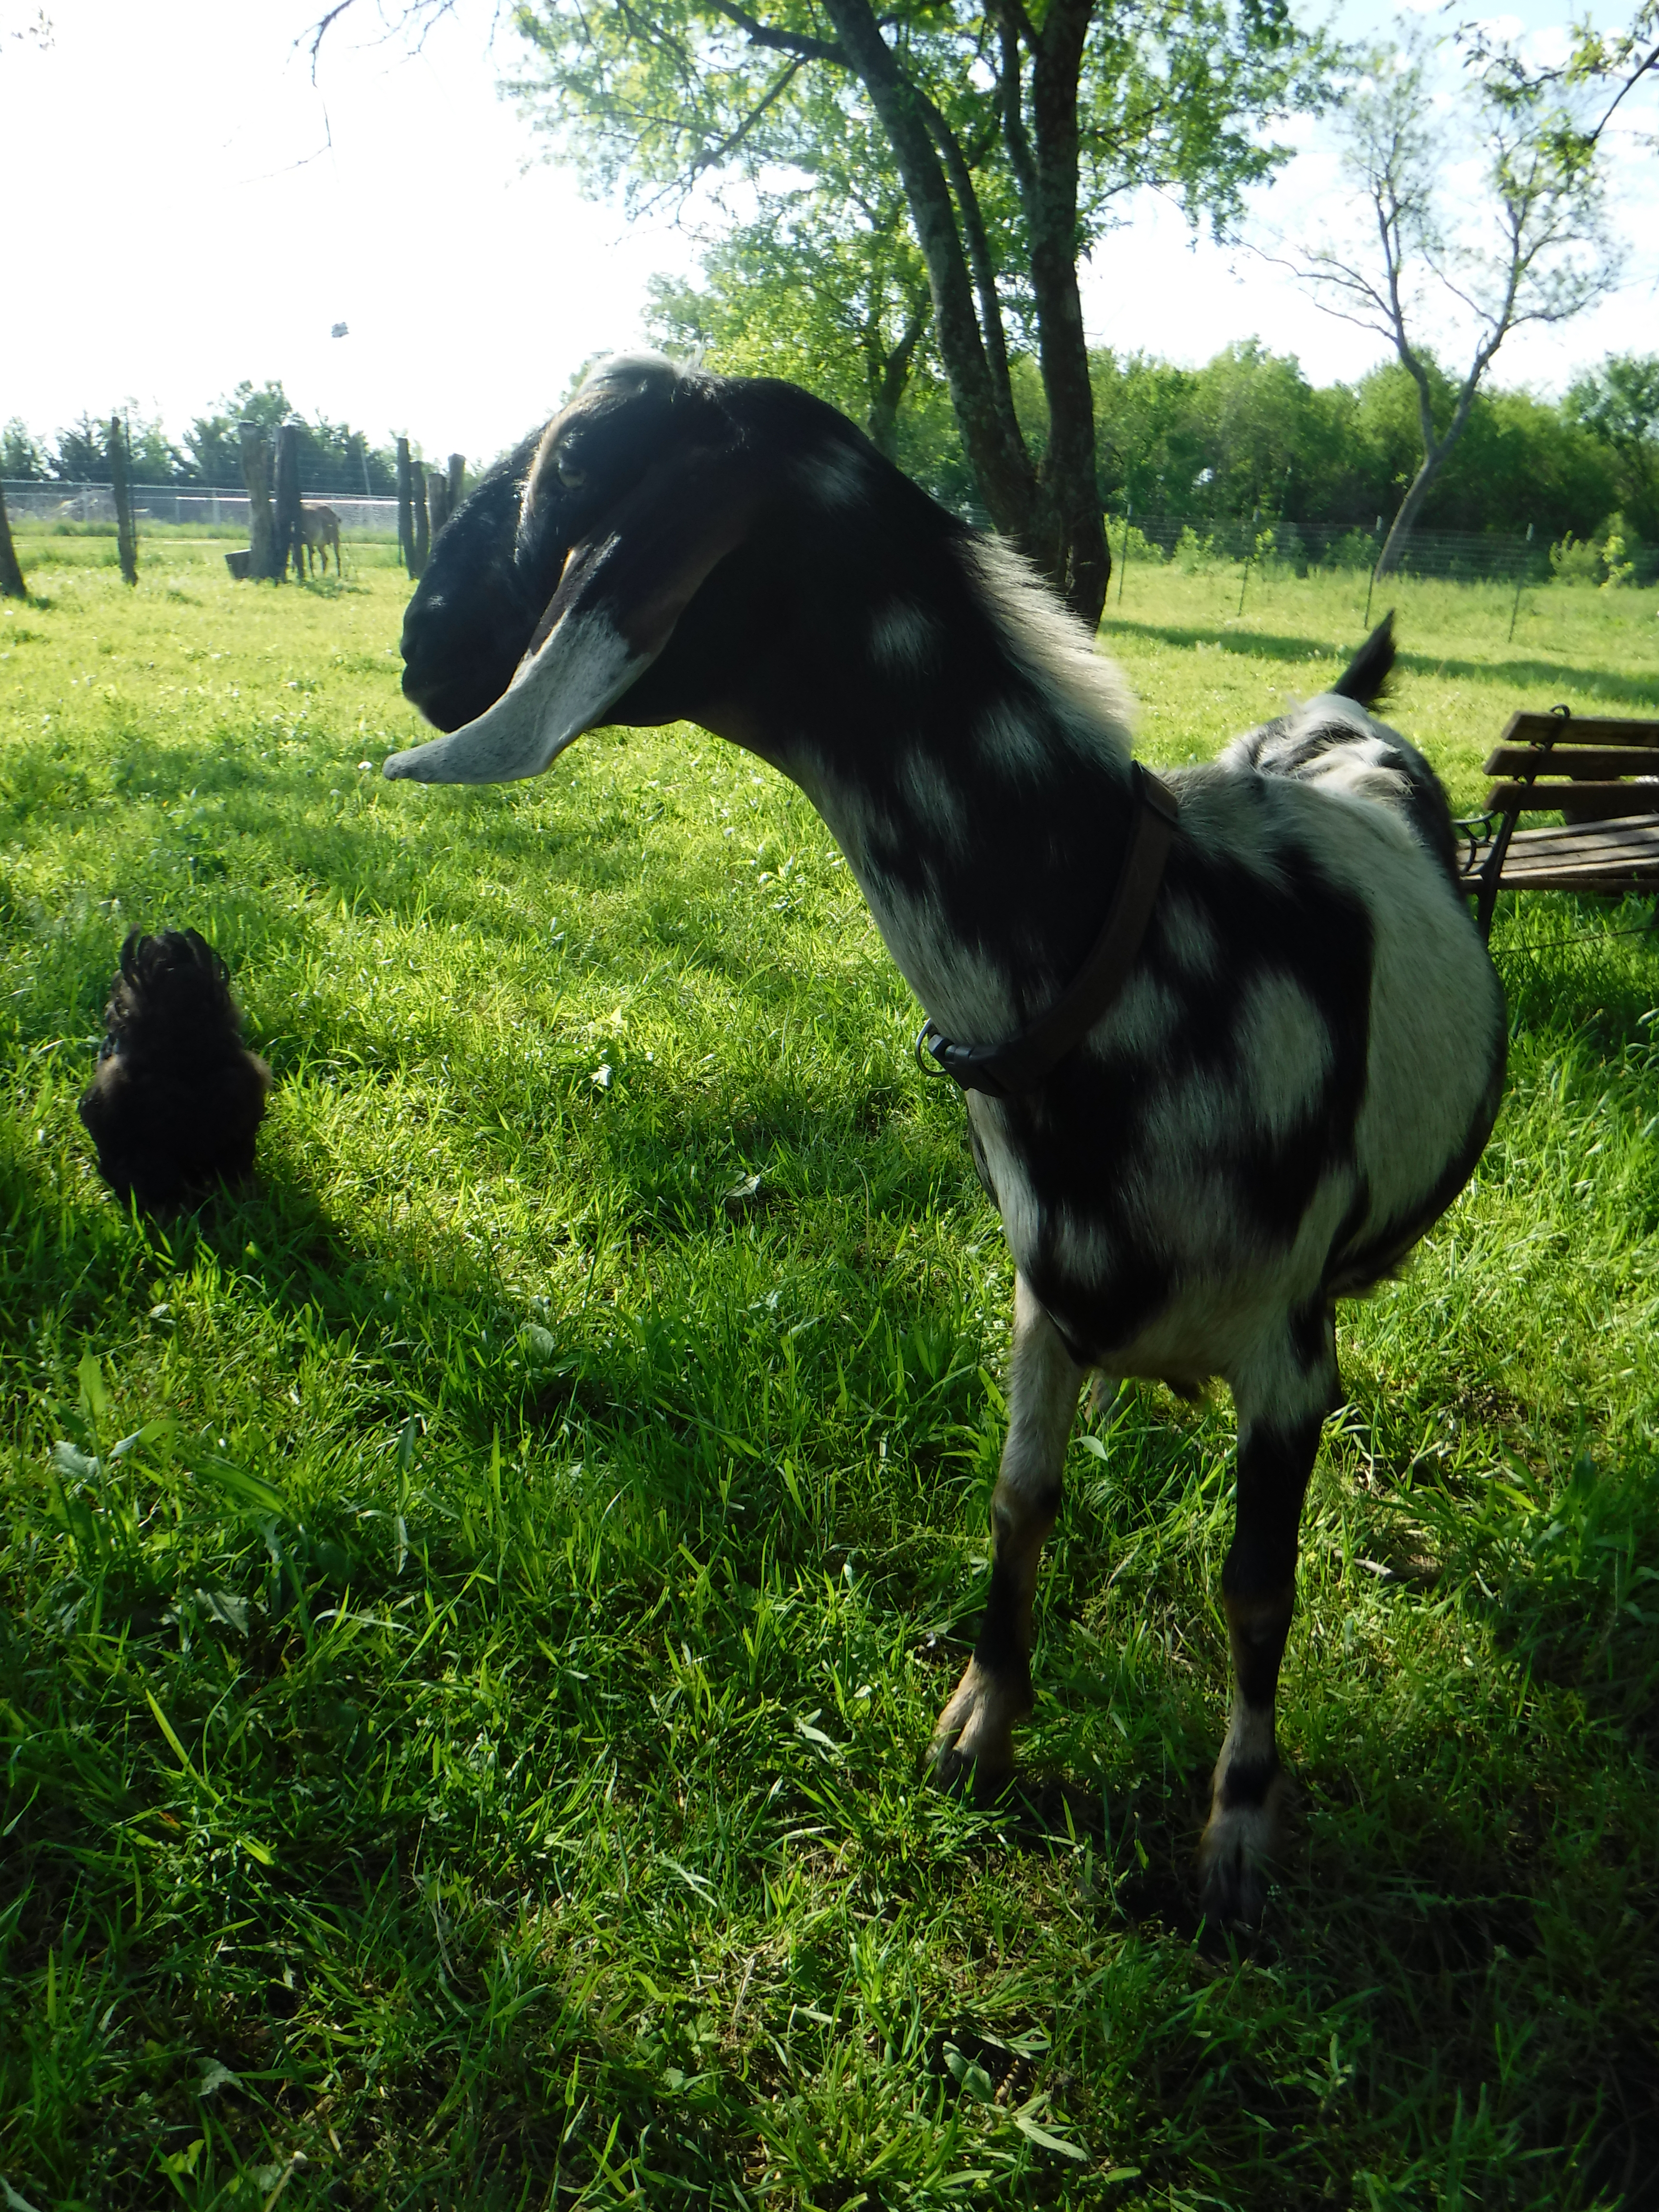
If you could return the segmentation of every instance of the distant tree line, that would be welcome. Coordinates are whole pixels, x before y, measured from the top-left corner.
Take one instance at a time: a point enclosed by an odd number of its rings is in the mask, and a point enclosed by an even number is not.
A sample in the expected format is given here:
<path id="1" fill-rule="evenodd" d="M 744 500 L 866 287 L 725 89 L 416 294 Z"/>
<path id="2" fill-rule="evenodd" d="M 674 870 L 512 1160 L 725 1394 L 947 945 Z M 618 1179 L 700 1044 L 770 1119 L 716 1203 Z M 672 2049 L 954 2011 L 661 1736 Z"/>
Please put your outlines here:
<path id="1" fill-rule="evenodd" d="M 1274 356 L 1254 341 L 1230 347 L 1195 371 L 1139 357 L 1096 354 L 1091 360 L 1100 447 L 1100 489 L 1106 506 L 1219 518 L 1246 518 L 1254 511 L 1300 524 L 1388 523 L 1422 463 L 1418 386 L 1397 361 L 1379 367 L 1352 385 L 1311 386 L 1293 357 Z M 1558 402 L 1513 389 L 1476 392 L 1463 433 L 1428 494 L 1418 521 L 1427 529 L 1522 535 L 1530 524 L 1540 538 L 1587 538 L 1621 514 L 1628 537 L 1659 544 L 1659 358 L 1612 357 L 1577 379 Z M 1449 418 L 1459 396 L 1451 379 L 1427 362 L 1437 416 Z"/>
<path id="2" fill-rule="evenodd" d="M 1186 514 L 1198 520 L 1262 517 L 1314 526 L 1387 521 L 1420 462 L 1417 387 L 1399 363 L 1386 363 L 1352 384 L 1311 385 L 1296 362 L 1252 340 L 1230 346 L 1198 369 L 1100 349 L 1089 356 L 1096 421 L 1097 498 L 1105 511 Z M 971 511 L 976 494 L 942 374 L 915 323 L 919 298 L 909 267 L 896 255 L 883 295 L 866 301 L 864 324 L 829 333 L 815 326 L 835 289 L 785 284 L 784 271 L 733 267 L 731 291 L 659 283 L 651 316 L 655 337 L 676 352 L 700 345 L 711 368 L 794 378 L 879 430 L 878 443 L 946 504 Z M 1531 524 L 1542 541 L 1596 537 L 1616 514 L 1630 542 L 1659 545 L 1659 356 L 1610 356 L 1553 401 L 1518 391 L 1482 391 L 1420 518 L 1423 528 L 1519 535 Z M 131 421 L 132 477 L 139 483 L 241 483 L 238 422 L 255 421 L 269 430 L 294 417 L 280 382 L 243 384 L 171 444 L 155 422 Z M 301 484 L 306 495 L 362 495 L 394 496 L 398 487 L 395 441 L 373 447 L 362 433 L 320 417 L 300 427 Z M 0 431 L 0 480 L 108 483 L 107 424 L 82 420 L 46 443 L 15 420 Z M 1029 358 L 1017 355 L 1010 367 L 1016 404 L 1028 443 L 1041 453 L 1046 431 L 1042 386 Z M 1431 370 L 1447 414 L 1456 402 L 1451 380 Z M 780 296 L 753 311 L 773 275 Z M 891 374 L 892 356 L 902 347 L 903 376 Z M 791 295 L 797 315 L 770 312 Z"/>
<path id="3" fill-rule="evenodd" d="M 1352 384 L 1311 385 L 1297 362 L 1251 340 L 1230 346 L 1195 370 L 1139 355 L 1091 350 L 1097 496 L 1103 509 L 1218 520 L 1262 517 L 1310 525 L 1388 524 L 1423 461 L 1418 387 L 1398 361 L 1380 366 Z M 800 283 L 785 263 L 799 240 L 781 222 L 766 240 L 743 234 L 705 259 L 702 284 L 658 280 L 647 319 L 656 339 L 672 352 L 699 349 L 710 368 L 787 377 L 813 388 L 868 427 L 885 452 L 948 505 L 972 513 L 978 504 L 975 477 L 957 434 L 949 395 L 927 335 L 915 333 L 916 294 L 902 258 L 871 265 L 866 286 Z M 1587 538 L 1619 514 L 1631 539 L 1659 545 L 1659 356 L 1611 356 L 1554 401 L 1519 391 L 1482 389 L 1419 514 L 1421 528 L 1474 532 Z M 1042 383 L 1026 355 L 1010 364 L 1015 405 L 1028 446 L 1043 451 L 1047 425 Z M 1453 380 L 1430 359 L 1425 364 L 1437 417 L 1449 421 L 1459 398 Z M 902 379 L 890 374 L 902 347 Z"/>
<path id="4" fill-rule="evenodd" d="M 311 422 L 297 417 L 279 380 L 256 387 L 246 380 L 208 413 L 193 418 L 177 444 L 167 436 L 160 422 L 132 415 L 130 422 L 131 471 L 134 483 L 149 485 L 210 485 L 236 489 L 243 482 L 238 424 L 252 421 L 270 433 L 286 422 L 297 421 L 301 483 L 305 496 L 396 496 L 398 486 L 395 440 L 373 445 L 366 434 L 319 415 Z M 0 481 L 108 483 L 112 479 L 107 423 L 84 416 L 49 439 L 38 436 L 15 417 L 0 428 Z"/>

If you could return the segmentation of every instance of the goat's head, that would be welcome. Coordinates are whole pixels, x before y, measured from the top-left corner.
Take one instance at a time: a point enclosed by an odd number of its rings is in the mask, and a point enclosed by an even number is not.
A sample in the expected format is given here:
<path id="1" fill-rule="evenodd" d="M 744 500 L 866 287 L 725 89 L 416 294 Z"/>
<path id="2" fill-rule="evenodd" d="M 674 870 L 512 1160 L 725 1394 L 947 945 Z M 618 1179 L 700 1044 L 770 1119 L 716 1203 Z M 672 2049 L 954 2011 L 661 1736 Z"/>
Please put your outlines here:
<path id="1" fill-rule="evenodd" d="M 538 775 L 574 736 L 604 720 L 642 724 L 692 718 L 766 751 L 742 690 L 755 690 L 768 656 L 781 657 L 804 623 L 827 634 L 850 576 L 867 595 L 875 570 L 909 558 L 905 515 L 933 534 L 962 529 L 878 456 L 863 435 L 832 409 L 789 385 L 684 373 L 658 356 L 620 356 L 601 365 L 567 409 L 485 480 L 448 523 L 404 619 L 405 694 L 448 735 L 391 757 L 385 773 L 424 781 L 494 782 Z"/>
<path id="2" fill-rule="evenodd" d="M 741 539 L 754 508 L 757 474 L 734 449 L 730 419 L 713 399 L 714 380 L 687 376 L 657 356 L 615 356 L 595 372 L 569 405 L 488 477 L 449 522 L 404 623 L 404 692 L 447 736 L 392 757 L 386 774 L 429 781 L 495 781 L 534 775 L 617 701 L 660 653 L 685 605 L 714 566 Z"/>

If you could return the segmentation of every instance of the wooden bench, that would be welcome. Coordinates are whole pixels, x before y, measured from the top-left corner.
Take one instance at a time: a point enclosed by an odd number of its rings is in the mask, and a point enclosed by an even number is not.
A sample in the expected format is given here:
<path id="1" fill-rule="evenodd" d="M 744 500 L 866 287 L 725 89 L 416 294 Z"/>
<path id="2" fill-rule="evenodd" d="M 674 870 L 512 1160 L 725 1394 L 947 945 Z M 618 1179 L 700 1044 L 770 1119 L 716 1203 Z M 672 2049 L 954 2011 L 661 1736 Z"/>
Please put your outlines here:
<path id="1" fill-rule="evenodd" d="M 1514 714 L 1484 768 L 1493 777 L 1485 816 L 1457 824 L 1466 848 L 1459 867 L 1462 885 L 1476 895 L 1478 925 L 1487 936 L 1499 890 L 1565 890 L 1613 895 L 1659 891 L 1659 720 L 1575 716 L 1564 705 L 1549 712 Z M 1562 825 L 1520 830 L 1522 813 L 1560 812 Z"/>

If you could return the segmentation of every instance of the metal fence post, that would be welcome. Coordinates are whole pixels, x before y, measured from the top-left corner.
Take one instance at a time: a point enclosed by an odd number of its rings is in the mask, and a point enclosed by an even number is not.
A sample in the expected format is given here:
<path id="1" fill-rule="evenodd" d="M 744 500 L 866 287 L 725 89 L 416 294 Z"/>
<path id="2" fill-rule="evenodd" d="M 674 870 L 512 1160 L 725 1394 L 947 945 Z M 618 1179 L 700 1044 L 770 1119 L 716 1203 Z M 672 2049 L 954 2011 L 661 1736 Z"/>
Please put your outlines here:
<path id="1" fill-rule="evenodd" d="M 1253 512 L 1249 526 L 1249 534 L 1246 542 L 1243 574 L 1241 584 L 1241 593 L 1237 614 L 1242 618 L 1256 535 L 1256 527 L 1261 508 L 1258 501 Z"/>
<path id="2" fill-rule="evenodd" d="M 1524 550 L 1517 566 L 1516 587 L 1507 641 L 1512 643 L 1518 614 L 1519 605 L 1527 565 L 1526 555 Z M 1529 521 L 1526 533 L 1525 544 L 1529 546 L 1533 539 L 1534 526 Z"/>

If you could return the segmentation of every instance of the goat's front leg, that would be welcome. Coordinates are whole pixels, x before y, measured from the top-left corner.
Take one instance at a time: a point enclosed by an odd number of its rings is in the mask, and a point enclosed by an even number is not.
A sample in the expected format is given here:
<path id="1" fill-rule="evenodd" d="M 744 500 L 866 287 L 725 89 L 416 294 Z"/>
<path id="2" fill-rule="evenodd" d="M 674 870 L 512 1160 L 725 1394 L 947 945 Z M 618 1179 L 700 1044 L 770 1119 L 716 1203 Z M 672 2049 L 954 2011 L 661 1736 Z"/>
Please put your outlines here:
<path id="1" fill-rule="evenodd" d="M 987 1802 L 1001 1790 L 1012 1771 L 1012 1729 L 1032 1708 L 1030 1658 L 1033 1598 L 1040 1550 L 1059 1513 L 1063 1462 L 1085 1371 L 1072 1360 L 1053 1322 L 1021 1276 L 1017 1279 L 1007 1437 L 992 1505 L 993 1559 L 987 1606 L 975 1654 L 937 1725 L 929 1755 L 937 1780 L 950 1787 L 972 1774 L 976 1795 Z"/>
<path id="2" fill-rule="evenodd" d="M 1212 1806 L 1200 1847 L 1202 1899 L 1206 1911 L 1219 1921 L 1255 1922 L 1265 1900 L 1267 1875 L 1276 1854 L 1285 1784 L 1276 1746 L 1275 1704 L 1279 1674 L 1293 1610 L 1300 1515 L 1326 1415 L 1339 1400 L 1334 1328 L 1327 1312 L 1314 1344 L 1287 1345 L 1233 1382 L 1239 1430 L 1235 1535 L 1223 1567 L 1222 1587 L 1231 1644 L 1233 1693 L 1229 1729 L 1213 1774 Z"/>

